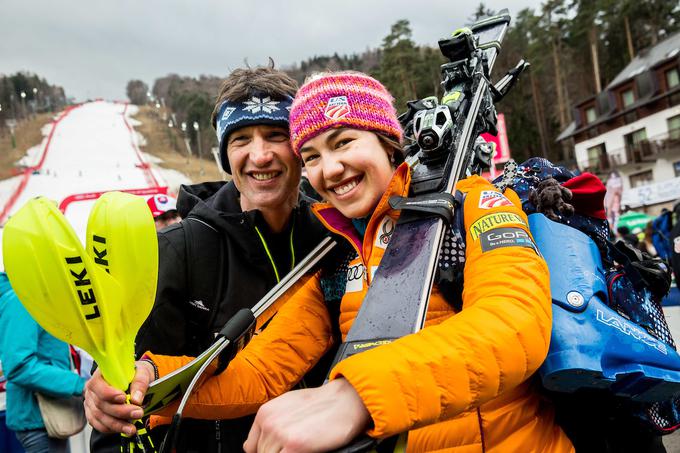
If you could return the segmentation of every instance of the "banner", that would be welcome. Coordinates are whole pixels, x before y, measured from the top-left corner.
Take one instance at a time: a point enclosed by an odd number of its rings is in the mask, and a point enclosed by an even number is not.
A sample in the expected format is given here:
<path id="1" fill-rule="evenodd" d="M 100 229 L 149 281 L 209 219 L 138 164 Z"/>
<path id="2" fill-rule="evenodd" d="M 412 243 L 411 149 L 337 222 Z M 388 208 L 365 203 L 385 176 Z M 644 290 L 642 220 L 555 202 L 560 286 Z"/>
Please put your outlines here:
<path id="1" fill-rule="evenodd" d="M 630 189 L 624 190 L 621 201 L 621 206 L 636 207 L 656 204 L 680 199 L 680 177 L 676 177 L 665 181 L 650 184 Z"/>

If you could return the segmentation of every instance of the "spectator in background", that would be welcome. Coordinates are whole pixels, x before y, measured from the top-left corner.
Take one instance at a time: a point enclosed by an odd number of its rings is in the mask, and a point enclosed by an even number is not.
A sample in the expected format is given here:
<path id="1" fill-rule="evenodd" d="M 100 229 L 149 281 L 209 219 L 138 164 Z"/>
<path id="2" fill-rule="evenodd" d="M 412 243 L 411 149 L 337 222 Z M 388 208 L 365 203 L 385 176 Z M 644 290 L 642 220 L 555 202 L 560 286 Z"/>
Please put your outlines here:
<path id="1" fill-rule="evenodd" d="M 0 452 L 7 453 L 23 453 L 24 451 L 13 432 L 7 428 L 5 420 L 6 420 L 5 407 L 6 409 L 6 380 L 3 374 L 1 364 L 0 365 Z"/>
<path id="2" fill-rule="evenodd" d="M 639 239 L 636 234 L 631 233 L 629 228 L 625 226 L 621 226 L 617 228 L 617 232 L 618 238 L 631 245 L 634 247 L 638 248 Z"/>
<path id="3" fill-rule="evenodd" d="M 650 238 L 659 258 L 669 261 L 671 257 L 671 252 L 670 235 L 673 224 L 671 211 L 667 209 L 663 209 L 660 215 L 651 222 L 651 238 Z"/>
<path id="4" fill-rule="evenodd" d="M 644 230 L 644 235 L 643 240 L 639 242 L 638 247 L 642 252 L 646 252 L 648 254 L 652 257 L 657 257 L 658 255 L 657 250 L 653 242 L 652 238 L 654 234 L 653 222 L 651 221 L 647 223 L 647 224 Z"/>
<path id="5" fill-rule="evenodd" d="M 676 285 L 680 282 L 680 201 L 674 205 L 673 211 L 675 217 L 670 234 L 671 252 L 670 260 L 675 277 Z"/>
<path id="6" fill-rule="evenodd" d="M 163 194 L 158 194 L 151 197 L 146 201 L 153 215 L 157 231 L 158 231 L 170 225 L 177 223 L 181 221 L 176 205 L 176 199 L 171 196 Z"/>
<path id="7" fill-rule="evenodd" d="M 55 397 L 67 398 L 82 395 L 85 380 L 70 370 L 69 348 L 67 344 L 55 338 L 40 327 L 25 309 L 12 289 L 5 273 L 0 273 L 0 357 L 7 380 L 6 422 L 8 427 L 15 432 L 19 441 L 27 453 L 56 453 L 69 452 L 68 439 L 49 438 L 34 393 L 39 392 Z"/>

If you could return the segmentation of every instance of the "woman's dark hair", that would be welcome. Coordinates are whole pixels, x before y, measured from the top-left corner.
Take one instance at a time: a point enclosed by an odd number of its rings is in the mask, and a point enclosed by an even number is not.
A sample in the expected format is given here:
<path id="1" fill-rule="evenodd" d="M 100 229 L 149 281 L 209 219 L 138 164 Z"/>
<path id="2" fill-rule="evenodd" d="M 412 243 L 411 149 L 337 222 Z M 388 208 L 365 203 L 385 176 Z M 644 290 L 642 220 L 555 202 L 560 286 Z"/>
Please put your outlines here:
<path id="1" fill-rule="evenodd" d="M 388 148 L 392 150 L 391 156 L 393 157 L 393 164 L 395 168 L 404 162 L 404 154 L 402 145 L 395 139 L 376 132 L 376 134 L 380 142 Z"/>

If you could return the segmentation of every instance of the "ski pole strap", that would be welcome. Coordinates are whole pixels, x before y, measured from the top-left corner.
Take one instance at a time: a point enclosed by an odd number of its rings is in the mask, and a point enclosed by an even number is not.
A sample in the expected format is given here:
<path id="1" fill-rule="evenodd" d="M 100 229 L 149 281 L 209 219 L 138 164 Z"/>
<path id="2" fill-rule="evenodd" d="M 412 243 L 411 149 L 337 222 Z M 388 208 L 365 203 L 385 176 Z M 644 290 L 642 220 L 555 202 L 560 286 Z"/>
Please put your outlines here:
<path id="1" fill-rule="evenodd" d="M 398 210 L 439 216 L 450 226 L 453 222 L 455 208 L 460 204 L 451 193 L 433 193 L 412 197 L 392 196 L 389 200 L 389 204 L 393 209 Z"/>
<path id="2" fill-rule="evenodd" d="M 157 453 L 155 447 L 148 431 L 142 419 L 138 419 L 133 421 L 135 427 L 138 432 L 133 436 L 128 436 L 121 432 L 121 445 L 120 449 L 121 453 L 134 453 L 138 452 L 143 453 Z M 130 395 L 126 395 L 126 403 L 130 405 Z"/>

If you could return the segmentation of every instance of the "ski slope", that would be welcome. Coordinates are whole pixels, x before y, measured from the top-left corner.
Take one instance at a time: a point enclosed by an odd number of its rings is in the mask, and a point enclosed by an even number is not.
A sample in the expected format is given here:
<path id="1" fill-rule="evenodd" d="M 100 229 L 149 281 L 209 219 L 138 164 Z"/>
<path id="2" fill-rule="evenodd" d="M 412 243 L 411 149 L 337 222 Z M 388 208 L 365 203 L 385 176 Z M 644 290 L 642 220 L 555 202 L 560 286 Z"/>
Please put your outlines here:
<path id="1" fill-rule="evenodd" d="M 139 151 L 138 143 L 143 139 L 131 128 L 136 122 L 130 117 L 138 108 L 122 103 L 95 101 L 68 109 L 55 117 L 55 121 L 44 128 L 45 138 L 41 144 L 29 150 L 28 154 L 20 163 L 28 168 L 23 175 L 0 182 L 0 212 L 6 211 L 5 219 L 0 218 L 2 223 L 33 197 L 45 196 L 58 203 L 75 194 L 116 190 L 155 188 L 162 192 L 167 185 L 166 179 L 167 172 L 154 167 L 148 162 L 148 157 Z M 69 204 L 65 212 L 67 218 L 83 242 L 88 215 L 95 200 L 90 200 Z M 188 178 L 174 173 L 168 177 L 181 182 L 189 182 Z"/>
<path id="2" fill-rule="evenodd" d="M 172 187 L 191 181 L 185 176 L 173 171 L 153 167 L 149 162 L 152 158 L 140 152 L 138 145 L 142 138 L 131 127 L 138 123 L 129 116 L 136 112 L 136 107 L 121 103 L 97 101 L 70 108 L 56 116 L 54 121 L 43 129 L 44 139 L 41 144 L 30 149 L 27 154 L 19 163 L 27 168 L 23 175 L 0 182 L 0 214 L 0 225 L 30 199 L 39 196 L 45 196 L 62 205 L 67 218 L 84 244 L 87 219 L 95 199 L 67 203 L 74 195 L 115 190 L 147 189 L 151 192 L 164 191 L 170 179 Z M 75 453 L 89 452 L 89 424 L 83 432 L 70 438 L 71 451 Z M 4 268 L 0 246 L 0 270 Z"/>

